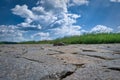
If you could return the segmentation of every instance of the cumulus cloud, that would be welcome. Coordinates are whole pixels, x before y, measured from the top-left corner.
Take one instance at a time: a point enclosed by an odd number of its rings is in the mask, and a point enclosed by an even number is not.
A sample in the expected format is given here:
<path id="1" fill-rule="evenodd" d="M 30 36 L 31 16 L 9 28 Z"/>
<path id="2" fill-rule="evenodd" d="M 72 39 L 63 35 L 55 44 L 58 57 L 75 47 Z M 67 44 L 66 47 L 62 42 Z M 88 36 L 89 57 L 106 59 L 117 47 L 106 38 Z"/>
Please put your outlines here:
<path id="1" fill-rule="evenodd" d="M 46 33 L 44 32 L 40 32 L 38 33 L 37 33 L 31 36 L 31 38 L 34 38 L 32 39 L 37 38 L 39 40 L 50 40 L 51 38 L 50 39 L 50 35 L 47 31 Z"/>
<path id="2" fill-rule="evenodd" d="M 50 30 L 55 33 L 54 36 L 59 37 L 69 36 L 74 35 L 79 35 L 82 33 L 80 32 L 81 26 L 77 25 L 73 25 L 75 22 L 76 24 L 76 19 L 80 17 L 80 15 L 74 14 L 67 14 L 69 13 L 65 14 L 62 16 L 64 17 L 54 23 L 53 25 L 56 26 L 54 25 L 58 26 L 60 26 L 52 29 Z"/>
<path id="3" fill-rule="evenodd" d="M 80 18 L 82 16 L 77 14 L 74 13 L 74 14 L 68 11 L 68 8 L 77 5 L 75 6 L 86 5 L 90 2 L 87 0 L 38 0 L 35 7 L 29 8 L 29 6 L 25 4 L 23 5 L 17 5 L 13 8 L 11 10 L 14 15 L 18 15 L 20 17 L 24 18 L 24 21 L 16 25 L 11 25 L 5 26 L 7 25 L 2 25 L 0 26 L 1 30 L 0 31 L 1 35 L 0 36 L 0 40 L 7 41 L 5 40 L 12 41 L 19 41 L 24 40 L 23 36 L 24 34 L 23 32 L 35 31 L 27 36 L 31 36 L 32 40 L 34 38 L 42 40 L 49 39 L 54 36 L 55 38 L 60 37 L 68 36 L 73 35 L 80 35 L 82 30 L 81 31 L 81 26 L 74 24 L 78 21 L 76 19 Z M 37 34 L 32 34 L 35 33 Z"/>
<path id="4" fill-rule="evenodd" d="M 81 15 L 70 13 L 68 11 L 68 3 L 70 3 L 71 5 L 71 1 L 72 1 L 72 4 L 78 5 L 86 4 L 89 2 L 86 0 L 73 0 L 69 1 L 71 0 L 39 0 L 36 7 L 32 7 L 30 10 L 27 5 L 21 5 L 23 6 L 17 5 L 16 4 L 15 8 L 11 9 L 13 14 L 17 15 L 21 17 L 25 18 L 25 21 L 17 25 L 22 30 L 41 30 L 38 32 L 40 33 L 32 36 L 41 35 L 41 32 L 40 31 L 44 32 L 44 30 L 48 30 L 49 35 L 53 35 L 57 37 L 61 35 L 63 36 L 74 35 L 80 35 L 80 31 L 81 27 L 77 25 L 73 25 L 76 23 L 76 19 L 81 17 Z M 52 33 L 51 32 L 56 34 L 49 34 Z"/>
<path id="5" fill-rule="evenodd" d="M 120 2 L 120 0 L 109 0 L 112 2 Z"/>
<path id="6" fill-rule="evenodd" d="M 35 17 L 31 10 L 29 10 L 27 5 L 19 6 L 21 5 L 16 5 L 15 8 L 11 9 L 13 12 L 13 14 L 18 15 L 24 18 L 34 18 Z"/>
<path id="7" fill-rule="evenodd" d="M 68 26 L 70 27 L 66 26 L 61 26 L 63 27 L 53 29 L 53 30 L 55 34 L 54 35 L 58 37 L 70 36 L 75 35 L 80 35 L 82 33 L 80 31 L 81 27 L 79 26 Z"/>
<path id="8" fill-rule="evenodd" d="M 0 41 L 13 41 L 11 42 L 15 41 L 18 42 L 16 41 L 20 41 L 24 40 L 22 33 L 24 33 L 17 29 L 18 28 L 14 25 L 10 25 L 8 26 L 4 25 L 0 25 Z"/>
<path id="9" fill-rule="evenodd" d="M 39 3 L 37 4 L 43 6 L 46 11 L 49 11 L 54 10 L 55 12 L 55 10 L 59 11 L 59 10 L 67 12 L 67 4 L 66 6 L 67 0 L 40 0 L 36 3 Z"/>
<path id="10" fill-rule="evenodd" d="M 89 3 L 89 1 L 87 0 L 68 0 L 69 2 L 68 1 L 68 6 L 74 6 L 79 5 L 77 6 L 84 5 L 88 5 Z"/>
<path id="11" fill-rule="evenodd" d="M 88 4 L 90 2 L 87 0 L 73 0 L 74 3 L 80 5 L 84 4 Z"/>
<path id="12" fill-rule="evenodd" d="M 89 31 L 83 30 L 81 26 L 77 25 L 75 25 L 77 21 L 77 19 L 81 17 L 81 16 L 82 15 L 73 13 L 67 9 L 74 7 L 75 6 L 88 5 L 90 1 L 91 0 L 38 0 L 35 7 L 29 8 L 29 6 L 25 4 L 23 5 L 17 5 L 12 9 L 11 10 L 14 15 L 18 15 L 20 17 L 24 18 L 24 21 L 16 25 L 0 25 L 0 40 L 3 41 L 19 41 L 24 40 L 24 36 L 23 38 L 24 33 L 23 32 L 25 31 L 29 33 L 31 33 L 26 35 L 32 38 L 30 40 L 34 39 L 41 40 L 45 40 L 50 39 L 54 37 L 54 38 L 67 36 L 76 35 L 80 35 L 83 33 L 108 33 L 113 31 L 113 29 L 103 25 L 98 25 L 91 29 L 91 31 Z M 120 0 L 109 0 L 112 2 L 120 2 Z M 120 27 L 117 28 L 120 29 Z M 30 31 L 32 32 L 29 32 Z"/>
<path id="13" fill-rule="evenodd" d="M 29 30 L 27 31 L 32 30 L 41 30 L 42 29 L 41 25 L 37 24 L 30 24 L 26 22 L 22 22 L 24 23 L 21 23 L 17 25 L 19 28 L 19 29 L 24 30 Z"/>
<path id="14" fill-rule="evenodd" d="M 95 27 L 91 29 L 90 33 L 109 33 L 113 31 L 113 29 L 109 27 L 102 25 L 99 25 L 95 26 Z"/>

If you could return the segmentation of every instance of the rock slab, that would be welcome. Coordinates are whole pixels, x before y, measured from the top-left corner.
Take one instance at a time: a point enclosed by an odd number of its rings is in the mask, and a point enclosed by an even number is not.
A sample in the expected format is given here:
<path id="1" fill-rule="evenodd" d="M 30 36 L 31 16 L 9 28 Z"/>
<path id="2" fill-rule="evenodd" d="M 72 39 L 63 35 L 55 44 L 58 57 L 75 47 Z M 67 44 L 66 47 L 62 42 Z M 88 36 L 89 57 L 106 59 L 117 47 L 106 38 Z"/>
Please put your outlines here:
<path id="1" fill-rule="evenodd" d="M 40 45 L 42 44 L 27 44 L 29 45 L 21 44 L 16 44 L 12 45 L 0 45 L 0 80 L 119 80 L 120 78 L 120 44 L 105 44 L 87 45 L 79 44 L 73 45 L 59 46 L 55 46 L 48 44 Z"/>

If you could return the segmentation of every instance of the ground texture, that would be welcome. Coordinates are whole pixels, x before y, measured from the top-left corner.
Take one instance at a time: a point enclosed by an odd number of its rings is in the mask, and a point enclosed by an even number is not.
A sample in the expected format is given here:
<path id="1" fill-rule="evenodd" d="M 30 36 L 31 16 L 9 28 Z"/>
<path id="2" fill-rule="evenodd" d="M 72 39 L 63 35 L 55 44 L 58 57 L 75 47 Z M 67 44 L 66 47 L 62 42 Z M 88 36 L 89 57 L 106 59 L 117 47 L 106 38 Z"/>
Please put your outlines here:
<path id="1" fill-rule="evenodd" d="M 21 44 L 16 44 L 14 45 L 0 45 L 0 80 L 120 80 L 120 44 L 102 44 L 88 45 L 78 44 L 74 45 L 58 46 L 54 46 L 47 44 L 41 45 L 43 44 L 27 44 L 29 45 Z"/>

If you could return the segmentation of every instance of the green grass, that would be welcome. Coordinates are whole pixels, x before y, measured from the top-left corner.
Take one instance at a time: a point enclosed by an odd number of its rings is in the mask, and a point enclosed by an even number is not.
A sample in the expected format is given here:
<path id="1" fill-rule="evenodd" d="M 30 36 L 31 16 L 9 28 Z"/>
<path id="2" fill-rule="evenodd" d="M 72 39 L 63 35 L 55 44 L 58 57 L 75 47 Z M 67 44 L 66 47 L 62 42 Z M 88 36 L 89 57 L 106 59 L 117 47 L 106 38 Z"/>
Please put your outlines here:
<path id="1" fill-rule="evenodd" d="M 37 41 L 38 42 L 34 41 L 20 42 L 17 44 L 51 44 L 60 42 L 64 42 L 66 44 L 100 44 L 115 43 L 120 43 L 120 33 L 108 33 L 110 34 L 106 33 L 102 33 L 100 34 L 86 34 L 79 36 L 73 36 L 61 38 L 53 40 L 51 40 Z M 1 43 L 2 45 L 2 42 Z"/>
<path id="2" fill-rule="evenodd" d="M 103 33 L 101 34 L 87 34 L 79 36 L 77 36 L 65 37 L 61 39 L 56 39 L 55 42 L 63 42 L 67 44 L 97 44 L 110 43 L 120 43 L 120 33 L 112 33 L 106 34 L 108 33 Z"/>
<path id="3" fill-rule="evenodd" d="M 55 42 L 52 40 L 44 40 L 42 41 L 32 41 L 20 42 L 17 44 L 51 44 Z"/>

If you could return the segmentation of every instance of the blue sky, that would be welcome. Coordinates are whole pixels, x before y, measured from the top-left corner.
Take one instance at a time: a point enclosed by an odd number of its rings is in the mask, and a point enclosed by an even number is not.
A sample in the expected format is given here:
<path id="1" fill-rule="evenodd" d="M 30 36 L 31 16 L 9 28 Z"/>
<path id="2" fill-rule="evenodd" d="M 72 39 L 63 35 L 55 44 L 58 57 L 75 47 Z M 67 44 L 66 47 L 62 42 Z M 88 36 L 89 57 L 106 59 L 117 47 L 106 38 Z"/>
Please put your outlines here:
<path id="1" fill-rule="evenodd" d="M 36 40 L 34 41 L 43 40 L 49 40 L 66 36 L 79 35 L 83 34 L 84 33 L 103 33 L 116 32 L 120 32 L 120 0 L 1 0 L 0 3 L 0 41 L 23 41 Z"/>

